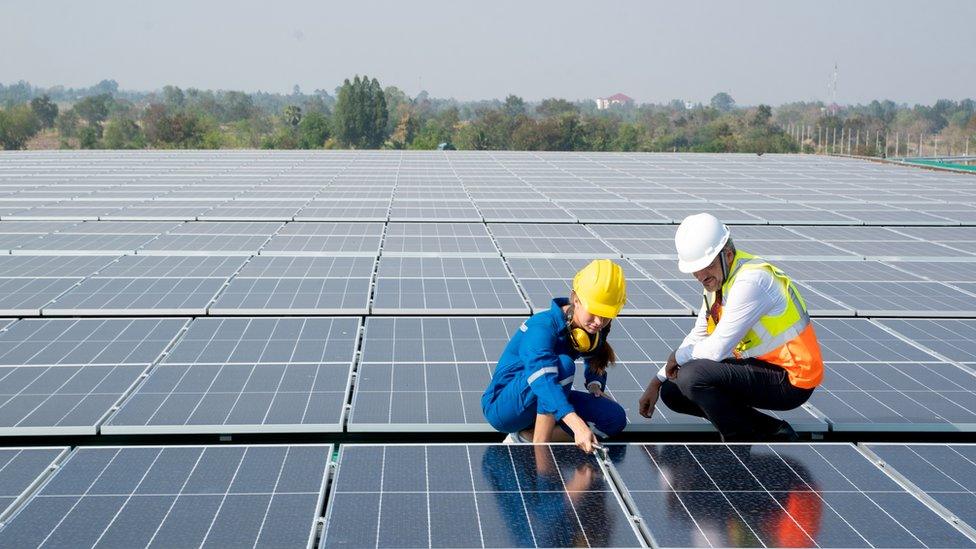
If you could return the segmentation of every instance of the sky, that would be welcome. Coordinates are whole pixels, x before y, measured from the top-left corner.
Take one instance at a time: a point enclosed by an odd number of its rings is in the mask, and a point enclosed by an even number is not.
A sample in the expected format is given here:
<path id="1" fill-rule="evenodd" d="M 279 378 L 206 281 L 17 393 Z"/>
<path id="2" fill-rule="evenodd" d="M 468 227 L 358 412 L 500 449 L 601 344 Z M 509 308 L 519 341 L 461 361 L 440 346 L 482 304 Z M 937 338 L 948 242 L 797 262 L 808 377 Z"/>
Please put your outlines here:
<path id="1" fill-rule="evenodd" d="M 838 66 L 837 103 L 851 104 L 886 98 L 910 104 L 976 97 L 976 0 L 667 1 L 518 1 L 496 0 L 329 1 L 171 0 L 156 2 L 88 0 L 84 2 L 0 0 L 0 84 L 25 80 L 36 86 L 88 87 L 103 79 L 115 79 L 122 89 L 150 91 L 169 84 L 187 88 L 288 92 L 297 84 L 306 92 L 321 88 L 331 92 L 346 78 L 363 73 L 415 95 L 423 88 L 433 96 L 460 100 L 501 99 L 512 93 L 534 102 L 550 96 L 578 100 L 624 93 L 641 102 L 665 102 L 674 99 L 706 103 L 716 92 L 725 91 L 741 105 L 832 99 L 827 90 L 835 62 Z"/>

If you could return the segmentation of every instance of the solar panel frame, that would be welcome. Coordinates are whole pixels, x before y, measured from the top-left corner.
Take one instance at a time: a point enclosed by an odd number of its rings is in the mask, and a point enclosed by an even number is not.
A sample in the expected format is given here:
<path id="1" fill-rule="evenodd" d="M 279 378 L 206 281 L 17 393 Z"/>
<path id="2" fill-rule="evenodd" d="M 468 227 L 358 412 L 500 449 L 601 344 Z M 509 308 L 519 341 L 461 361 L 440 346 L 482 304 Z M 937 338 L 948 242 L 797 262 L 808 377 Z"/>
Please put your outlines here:
<path id="1" fill-rule="evenodd" d="M 71 448 L 65 446 L 51 447 L 8 447 L 0 448 L 0 460 L 3 464 L 0 471 L 0 525 L 4 524 L 8 519 L 28 498 L 47 477 L 54 471 L 69 452 Z"/>
<path id="2" fill-rule="evenodd" d="M 859 445 L 859 450 L 869 459 L 875 462 L 890 476 L 907 490 L 914 493 L 934 510 L 948 520 L 954 523 L 971 538 L 976 539 L 976 516 L 973 512 L 976 506 L 972 505 L 973 491 L 968 485 L 973 477 L 966 475 L 966 470 L 973 468 L 972 445 L 923 443 L 909 444 L 869 443 Z"/>
<path id="3" fill-rule="evenodd" d="M 193 544 L 204 543 L 216 526 L 223 542 L 236 537 L 253 537 L 249 544 L 278 546 L 304 540 L 306 547 L 314 547 L 318 511 L 324 503 L 332 445 L 324 445 L 80 447 L 74 450 L 55 474 L 46 479 L 40 488 L 0 531 L 0 538 L 19 546 L 69 543 L 75 547 L 106 545 L 139 546 L 157 542 L 163 545 L 184 545 L 194 536 Z M 308 523 L 289 535 L 263 528 L 276 503 L 275 496 L 282 500 L 303 500 Z M 286 448 L 280 466 L 260 466 L 263 455 L 279 453 L 281 448 Z M 321 463 L 313 463 L 306 455 L 304 464 L 297 464 L 289 455 L 294 451 L 298 455 L 319 453 Z M 264 509 L 263 517 L 245 521 L 247 529 L 239 524 L 242 514 L 259 510 L 262 505 Z M 164 477 L 188 469 L 186 480 L 180 482 Z M 215 500 L 209 505 L 181 503 L 181 499 L 197 503 L 202 496 Z M 279 519 L 289 515 L 279 506 L 272 515 Z M 277 536 L 276 540 L 261 542 L 267 532 Z M 241 454 L 235 469 L 231 469 L 237 451 Z M 141 508 L 143 502 L 155 504 L 155 508 Z M 190 520 L 204 518 L 199 528 Z M 311 487 L 301 490 L 303 480 Z M 118 470 L 116 474 L 105 474 L 109 469 Z M 193 452 L 197 450 L 200 454 L 194 461 Z M 50 525 L 38 527 L 36 521 Z M 105 456 L 115 452 L 107 462 Z M 248 471 L 239 477 L 242 468 Z"/>
<path id="4" fill-rule="evenodd" d="M 610 468 L 620 481 L 631 509 L 635 509 L 643 534 L 657 547 L 680 547 L 699 543 L 717 546 L 842 545 L 899 546 L 903 545 L 970 546 L 974 540 L 903 488 L 848 443 L 744 445 L 686 444 L 662 445 L 627 445 L 625 452 L 616 445 L 609 445 Z M 808 513 L 815 503 L 819 509 L 818 525 L 825 521 L 831 526 L 811 535 L 804 527 L 810 517 L 794 516 L 802 509 Z M 775 497 L 791 493 L 808 494 L 813 499 L 798 507 L 782 503 Z M 790 517 L 788 533 L 762 527 Z M 667 505 L 665 498 L 675 497 L 681 505 Z M 661 509 L 672 509 L 673 513 L 662 513 Z M 717 522 L 727 528 L 713 528 Z"/>
<path id="5" fill-rule="evenodd" d="M 631 521 L 623 500 L 614 487 L 604 466 L 593 455 L 581 453 L 570 445 L 551 444 L 545 449 L 552 460 L 550 474 L 535 473 L 537 461 L 532 447 L 493 445 L 344 445 L 340 447 L 339 462 L 329 498 L 320 547 L 341 545 L 370 546 L 416 545 L 443 546 L 567 546 L 580 537 L 590 546 L 643 546 L 645 542 Z M 584 466 L 593 476 L 579 503 L 565 497 L 574 470 Z M 568 502 L 575 518 L 548 524 L 558 529 L 547 532 L 545 520 L 553 521 L 552 510 L 540 509 L 541 517 L 530 514 L 530 508 L 559 505 Z M 433 461 L 444 475 L 430 482 L 428 472 Z M 382 516 L 401 517 L 385 529 Z M 425 524 L 414 536 L 404 525 Z M 451 516 L 447 523 L 437 524 L 434 518 Z M 586 512 L 591 505 L 598 505 L 602 513 Z M 475 462 L 480 458 L 482 475 L 476 474 Z M 355 528 L 361 522 L 369 524 L 371 528 Z M 611 527 L 604 537 L 594 534 Z M 423 471 L 424 480 L 417 478 L 417 471 Z M 423 461 L 423 468 L 415 465 L 418 458 Z M 383 505 L 389 508 L 380 516 Z M 536 496 L 528 486 L 536 487 Z"/>
<path id="6" fill-rule="evenodd" d="M 161 278 L 139 277 L 132 278 L 114 277 L 96 277 L 86 279 L 60 295 L 49 304 L 41 308 L 43 316 L 135 316 L 158 315 L 184 316 L 205 315 L 209 306 L 225 286 L 227 278 Z"/>

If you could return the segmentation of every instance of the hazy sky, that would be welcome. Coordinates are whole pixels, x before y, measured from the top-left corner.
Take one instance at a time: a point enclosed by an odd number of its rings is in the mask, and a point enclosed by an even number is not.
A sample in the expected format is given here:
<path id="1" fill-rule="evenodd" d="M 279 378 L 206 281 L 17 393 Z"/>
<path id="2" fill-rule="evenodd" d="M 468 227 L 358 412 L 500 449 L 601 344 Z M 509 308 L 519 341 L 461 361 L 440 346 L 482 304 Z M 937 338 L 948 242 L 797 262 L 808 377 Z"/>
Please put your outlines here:
<path id="1" fill-rule="evenodd" d="M 727 91 L 741 104 L 827 99 L 827 83 L 835 62 L 839 65 L 838 102 L 844 104 L 886 98 L 909 103 L 976 97 L 976 1 L 899 0 L 654 2 L 650 1 L 413 1 L 269 2 L 207 0 L 42 2 L 0 0 L 0 82 L 7 84 L 24 79 L 36 85 L 90 86 L 102 79 L 116 79 L 123 89 L 150 90 L 169 84 L 185 87 L 287 92 L 297 83 L 305 91 L 321 88 L 331 91 L 348 76 L 365 73 L 413 94 L 424 88 L 436 97 L 454 97 L 462 100 L 500 98 L 512 92 L 532 101 L 550 96 L 581 100 L 623 92 L 640 101 L 662 102 L 675 98 L 706 102 L 717 91 Z"/>

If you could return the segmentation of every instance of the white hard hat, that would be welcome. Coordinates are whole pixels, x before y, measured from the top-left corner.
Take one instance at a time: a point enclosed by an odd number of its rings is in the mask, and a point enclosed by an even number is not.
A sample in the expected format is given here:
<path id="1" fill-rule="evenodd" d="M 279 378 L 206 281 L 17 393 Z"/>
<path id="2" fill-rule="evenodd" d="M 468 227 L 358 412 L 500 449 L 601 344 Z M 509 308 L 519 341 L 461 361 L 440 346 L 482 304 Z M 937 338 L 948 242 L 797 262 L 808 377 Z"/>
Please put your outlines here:
<path id="1" fill-rule="evenodd" d="M 687 216 L 678 227 L 675 237 L 675 244 L 679 260 L 678 265 L 679 270 L 684 273 L 694 273 L 707 267 L 724 247 L 729 240 L 730 234 L 729 228 L 711 214 L 701 213 Z"/>

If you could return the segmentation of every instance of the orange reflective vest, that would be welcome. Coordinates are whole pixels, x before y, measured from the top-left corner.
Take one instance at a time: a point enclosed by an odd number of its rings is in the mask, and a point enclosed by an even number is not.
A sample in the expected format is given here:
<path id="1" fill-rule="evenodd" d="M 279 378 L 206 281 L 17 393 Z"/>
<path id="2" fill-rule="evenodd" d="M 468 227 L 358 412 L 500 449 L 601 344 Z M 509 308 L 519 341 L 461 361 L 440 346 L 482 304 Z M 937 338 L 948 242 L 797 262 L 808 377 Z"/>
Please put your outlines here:
<path id="1" fill-rule="evenodd" d="M 752 327 L 734 348 L 733 353 L 736 358 L 754 358 L 782 367 L 787 371 L 790 383 L 798 388 L 813 388 L 820 384 L 823 376 L 823 362 L 818 342 L 804 301 L 790 278 L 777 268 L 762 258 L 737 250 L 729 272 L 721 288 L 721 296 L 727 296 L 737 275 L 746 269 L 766 269 L 780 286 L 786 300 L 785 310 L 780 314 L 764 316 Z M 723 306 L 716 298 L 716 293 L 705 291 L 704 296 L 708 324 L 707 333 L 712 334 L 720 320 Z"/>

